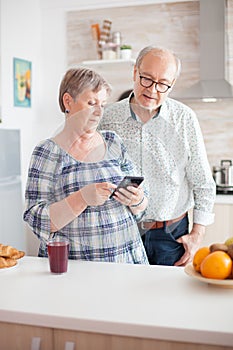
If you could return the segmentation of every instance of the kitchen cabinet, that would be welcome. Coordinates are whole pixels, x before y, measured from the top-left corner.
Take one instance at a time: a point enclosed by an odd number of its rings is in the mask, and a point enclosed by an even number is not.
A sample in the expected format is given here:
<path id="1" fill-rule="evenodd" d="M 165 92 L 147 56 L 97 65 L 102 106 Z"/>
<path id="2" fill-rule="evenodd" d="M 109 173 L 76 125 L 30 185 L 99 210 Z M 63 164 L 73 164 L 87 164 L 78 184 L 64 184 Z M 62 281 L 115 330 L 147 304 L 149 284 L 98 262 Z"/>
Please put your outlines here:
<path id="1" fill-rule="evenodd" d="M 21 250 L 25 250 L 26 246 L 26 240 L 24 234 L 24 229 L 22 217 L 23 213 L 22 188 L 21 173 L 21 162 L 20 147 L 21 143 L 20 130 L 16 129 L 0 129 L 0 158 L 1 162 L 0 171 L 0 241 L 2 244 L 6 244 L 14 246 Z"/>
<path id="2" fill-rule="evenodd" d="M 233 202 L 232 204 L 228 203 L 215 203 L 214 208 L 215 217 L 215 221 L 213 224 L 206 227 L 206 234 L 202 245 L 208 245 L 212 243 L 220 242 L 224 242 L 228 237 L 233 236 Z"/>
<path id="3" fill-rule="evenodd" d="M 135 63 L 134 59 L 125 60 L 121 59 L 117 59 L 115 60 L 93 60 L 83 61 L 81 64 L 82 66 L 93 69 L 105 78 L 112 88 L 112 93 L 109 99 L 109 102 L 117 101 L 121 94 L 125 91 L 129 90 L 133 88 L 133 68 Z M 122 85 L 125 88 L 122 91 Z"/>
<path id="4" fill-rule="evenodd" d="M 37 327 L 29 325 L 22 325 L 13 323 L 9 323 L 1 322 L 0 325 L 0 349 L 5 350 L 53 350 L 53 332 L 51 328 L 43 327 Z"/>
<path id="5" fill-rule="evenodd" d="M 57 329 L 53 329 L 45 327 L 38 327 L 26 325 L 22 325 L 7 323 L 0 323 L 0 349 L 9 350 L 91 350 L 152 350 L 156 349 L 165 350 L 169 348 L 169 350 L 178 350 L 182 349 L 197 350 L 222 350 L 233 349 L 231 348 L 222 346 L 193 344 L 186 342 L 178 342 L 132 337 L 95 333 Z"/>
<path id="6" fill-rule="evenodd" d="M 102 334 L 82 332 L 67 331 L 61 330 L 55 330 L 54 337 L 54 350 L 123 350 L 154 350 L 156 349 L 165 350 L 228 350 L 233 349 L 228 347 L 218 346 L 204 345 L 179 342 L 168 341 L 164 341 L 152 339 L 145 339 L 134 337 L 121 336 Z"/>
<path id="7" fill-rule="evenodd" d="M 233 236 L 233 195 L 217 195 L 213 211 L 215 214 L 215 220 L 213 224 L 206 226 L 206 232 L 203 240 L 201 246 L 207 246 L 213 243 L 220 243 L 225 241 L 228 237 Z M 193 216 L 192 210 L 189 211 L 190 231 L 191 229 L 193 220 L 192 216 Z"/>

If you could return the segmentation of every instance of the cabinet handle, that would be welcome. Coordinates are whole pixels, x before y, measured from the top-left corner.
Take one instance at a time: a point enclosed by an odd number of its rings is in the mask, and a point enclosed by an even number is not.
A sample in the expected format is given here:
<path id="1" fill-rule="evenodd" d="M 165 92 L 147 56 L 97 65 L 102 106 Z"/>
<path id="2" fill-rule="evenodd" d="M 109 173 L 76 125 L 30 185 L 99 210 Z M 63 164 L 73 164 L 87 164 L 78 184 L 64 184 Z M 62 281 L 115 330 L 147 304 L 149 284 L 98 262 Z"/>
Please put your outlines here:
<path id="1" fill-rule="evenodd" d="M 73 342 L 66 341 L 65 344 L 65 350 L 75 350 L 75 343 Z"/>
<path id="2" fill-rule="evenodd" d="M 41 338 L 39 337 L 33 337 L 31 343 L 31 350 L 40 350 L 40 348 Z"/>

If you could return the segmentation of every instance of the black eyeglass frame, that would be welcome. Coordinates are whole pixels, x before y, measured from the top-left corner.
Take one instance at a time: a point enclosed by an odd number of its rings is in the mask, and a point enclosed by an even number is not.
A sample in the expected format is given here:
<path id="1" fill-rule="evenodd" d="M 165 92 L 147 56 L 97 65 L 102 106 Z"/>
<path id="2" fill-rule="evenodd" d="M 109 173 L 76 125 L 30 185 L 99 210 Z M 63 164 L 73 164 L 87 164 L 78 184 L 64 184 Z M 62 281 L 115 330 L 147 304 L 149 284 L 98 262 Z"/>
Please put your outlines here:
<path id="1" fill-rule="evenodd" d="M 153 85 L 155 85 L 155 89 L 160 93 L 166 93 L 172 86 L 173 85 L 168 85 L 164 83 L 154 81 L 153 79 L 143 76 L 139 73 L 140 83 L 141 86 L 146 88 L 150 88 Z M 166 90 L 164 91 L 160 91 L 157 89 L 157 85 L 160 84 L 166 87 Z M 151 84 L 147 86 L 143 85 L 142 83 L 142 79 L 147 79 L 145 80 L 151 81 Z"/>

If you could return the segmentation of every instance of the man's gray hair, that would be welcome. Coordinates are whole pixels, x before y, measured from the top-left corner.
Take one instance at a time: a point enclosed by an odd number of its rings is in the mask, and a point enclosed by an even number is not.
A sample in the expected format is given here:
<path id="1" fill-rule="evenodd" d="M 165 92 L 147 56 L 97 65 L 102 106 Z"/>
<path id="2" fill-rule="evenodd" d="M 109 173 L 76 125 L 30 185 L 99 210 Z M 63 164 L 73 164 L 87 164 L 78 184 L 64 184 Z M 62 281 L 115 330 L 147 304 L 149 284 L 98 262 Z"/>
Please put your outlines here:
<path id="1" fill-rule="evenodd" d="M 179 76 L 181 69 L 181 62 L 177 55 L 172 51 L 166 48 L 153 46 L 148 46 L 144 48 L 143 48 L 139 53 L 136 60 L 136 67 L 139 68 L 145 55 L 149 53 L 149 52 L 153 52 L 156 56 L 160 56 L 169 55 L 173 56 L 174 59 L 177 67 L 175 79 L 176 78 Z"/>

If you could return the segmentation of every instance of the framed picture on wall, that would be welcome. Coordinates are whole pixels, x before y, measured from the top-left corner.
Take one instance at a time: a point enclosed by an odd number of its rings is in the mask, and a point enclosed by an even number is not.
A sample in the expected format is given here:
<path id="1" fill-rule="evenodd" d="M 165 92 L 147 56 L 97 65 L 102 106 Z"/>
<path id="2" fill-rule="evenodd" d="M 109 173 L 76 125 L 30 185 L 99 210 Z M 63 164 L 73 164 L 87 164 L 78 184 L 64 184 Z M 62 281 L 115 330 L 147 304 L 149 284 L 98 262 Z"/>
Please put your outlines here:
<path id="1" fill-rule="evenodd" d="M 31 62 L 26 60 L 17 58 L 13 58 L 14 76 L 14 106 L 19 107 L 31 107 Z"/>

